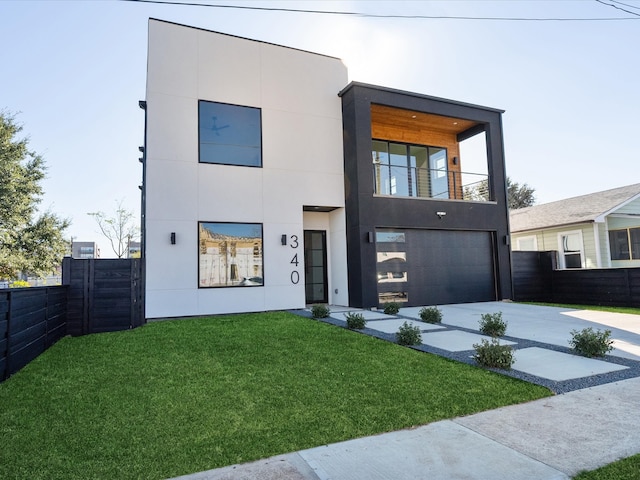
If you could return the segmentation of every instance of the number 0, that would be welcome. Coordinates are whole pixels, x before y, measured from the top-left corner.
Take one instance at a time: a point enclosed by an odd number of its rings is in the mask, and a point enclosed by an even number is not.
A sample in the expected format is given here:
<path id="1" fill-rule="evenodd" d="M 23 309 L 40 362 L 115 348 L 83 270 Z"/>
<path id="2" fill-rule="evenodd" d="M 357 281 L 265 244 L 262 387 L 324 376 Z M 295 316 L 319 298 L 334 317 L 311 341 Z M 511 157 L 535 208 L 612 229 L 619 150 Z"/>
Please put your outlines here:
<path id="1" fill-rule="evenodd" d="M 298 284 L 299 282 L 299 272 L 297 271 L 292 271 L 291 274 L 291 282 L 294 284 Z"/>

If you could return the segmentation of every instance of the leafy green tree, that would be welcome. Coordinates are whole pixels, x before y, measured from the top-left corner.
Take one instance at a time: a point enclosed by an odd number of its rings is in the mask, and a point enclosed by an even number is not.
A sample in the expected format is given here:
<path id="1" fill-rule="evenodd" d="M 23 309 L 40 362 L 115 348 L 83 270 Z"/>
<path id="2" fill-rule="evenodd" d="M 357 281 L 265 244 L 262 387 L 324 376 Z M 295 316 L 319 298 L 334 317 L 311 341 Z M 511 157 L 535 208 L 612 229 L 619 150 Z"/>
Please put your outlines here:
<path id="1" fill-rule="evenodd" d="M 535 189 L 524 183 L 522 185 L 516 182 L 512 182 L 510 178 L 507 176 L 508 202 L 509 209 L 517 209 L 532 206 L 535 204 Z"/>
<path id="2" fill-rule="evenodd" d="M 116 201 L 116 208 L 114 216 L 109 216 L 102 211 L 87 213 L 95 219 L 103 236 L 107 238 L 113 251 L 118 258 L 122 258 L 127 252 L 131 241 L 137 240 L 139 233 L 139 228 L 135 220 L 134 214 L 123 206 L 123 200 Z"/>
<path id="3" fill-rule="evenodd" d="M 45 178 L 46 169 L 45 162 L 41 156 L 28 149 L 28 141 L 25 137 L 19 140 L 18 136 L 23 127 L 15 122 L 15 115 L 0 110 L 0 279 L 15 279 L 21 274 L 40 276 L 45 276 L 53 272 L 60 263 L 68 247 L 63 235 L 70 222 L 48 211 L 40 214 L 37 209 L 44 191 L 39 183 Z"/>
<path id="4" fill-rule="evenodd" d="M 528 207 L 535 204 L 535 189 L 525 183 L 521 185 L 507 177 L 507 185 L 508 205 L 509 209 L 516 209 Z M 465 188 L 464 195 L 467 200 L 489 201 L 489 197 L 488 180 L 483 180 L 473 187 Z"/>

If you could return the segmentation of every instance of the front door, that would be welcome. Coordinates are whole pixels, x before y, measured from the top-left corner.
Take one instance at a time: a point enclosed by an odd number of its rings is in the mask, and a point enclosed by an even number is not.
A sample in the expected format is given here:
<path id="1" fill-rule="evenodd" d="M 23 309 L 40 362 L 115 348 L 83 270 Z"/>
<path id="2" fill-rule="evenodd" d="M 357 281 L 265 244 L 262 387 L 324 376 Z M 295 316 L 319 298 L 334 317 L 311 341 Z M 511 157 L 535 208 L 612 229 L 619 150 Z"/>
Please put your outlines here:
<path id="1" fill-rule="evenodd" d="M 326 242 L 326 232 L 315 230 L 304 230 L 304 237 L 305 277 L 306 304 L 324 303 L 328 303 L 327 261 Z"/>

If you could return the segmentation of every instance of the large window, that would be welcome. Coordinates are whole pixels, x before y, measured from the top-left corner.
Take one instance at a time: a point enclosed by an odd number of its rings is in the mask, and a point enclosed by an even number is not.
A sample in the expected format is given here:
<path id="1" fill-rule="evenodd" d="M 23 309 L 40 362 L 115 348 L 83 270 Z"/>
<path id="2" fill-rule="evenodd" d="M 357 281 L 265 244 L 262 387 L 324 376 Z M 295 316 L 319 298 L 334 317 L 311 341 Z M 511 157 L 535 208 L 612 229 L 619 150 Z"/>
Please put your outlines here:
<path id="1" fill-rule="evenodd" d="M 199 162 L 258 167 L 262 167 L 261 142 L 261 110 L 257 108 L 225 104 L 200 100 L 199 105 Z"/>
<path id="2" fill-rule="evenodd" d="M 446 148 L 413 145 L 374 140 L 372 144 L 372 159 L 374 171 L 374 193 L 382 195 L 433 198 L 449 198 L 449 188 L 447 164 L 447 152 Z"/>
<path id="3" fill-rule="evenodd" d="M 611 256 L 611 260 L 640 260 L 640 228 L 628 228 L 626 229 L 609 231 L 609 236 Z"/>
<path id="4" fill-rule="evenodd" d="M 199 287 L 263 286 L 263 251 L 262 224 L 256 223 L 225 223 L 199 222 Z"/>

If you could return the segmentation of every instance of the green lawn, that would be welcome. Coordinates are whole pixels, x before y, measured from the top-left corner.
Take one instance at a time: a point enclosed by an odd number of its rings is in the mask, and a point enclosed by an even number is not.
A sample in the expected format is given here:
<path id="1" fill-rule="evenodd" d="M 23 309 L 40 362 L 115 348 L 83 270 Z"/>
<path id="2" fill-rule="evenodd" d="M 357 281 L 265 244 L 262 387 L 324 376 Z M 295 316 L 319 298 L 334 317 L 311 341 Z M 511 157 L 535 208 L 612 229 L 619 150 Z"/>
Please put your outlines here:
<path id="1" fill-rule="evenodd" d="M 628 307 L 599 306 L 593 305 L 562 304 L 554 303 L 532 302 L 520 302 L 527 304 L 545 306 L 549 306 L 565 308 L 569 308 L 583 310 L 589 310 L 604 311 L 616 313 L 620 313 L 635 314 L 640 315 L 640 308 Z"/>
<path id="2" fill-rule="evenodd" d="M 574 477 L 574 480 L 640 480 L 640 454 L 613 463 L 593 471 L 582 473 Z"/>
<path id="3" fill-rule="evenodd" d="M 63 339 L 0 387 L 0 478 L 32 479 L 161 479 L 377 433 L 394 430 L 549 396 L 550 392 L 544 388 L 309 319 L 281 312 L 156 322 L 134 330 Z"/>

